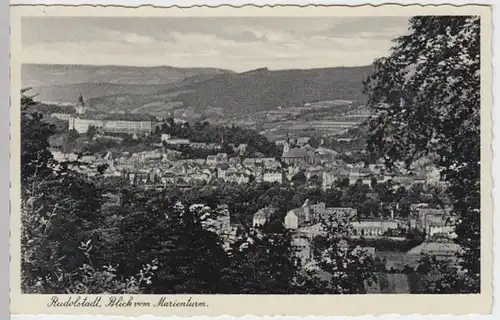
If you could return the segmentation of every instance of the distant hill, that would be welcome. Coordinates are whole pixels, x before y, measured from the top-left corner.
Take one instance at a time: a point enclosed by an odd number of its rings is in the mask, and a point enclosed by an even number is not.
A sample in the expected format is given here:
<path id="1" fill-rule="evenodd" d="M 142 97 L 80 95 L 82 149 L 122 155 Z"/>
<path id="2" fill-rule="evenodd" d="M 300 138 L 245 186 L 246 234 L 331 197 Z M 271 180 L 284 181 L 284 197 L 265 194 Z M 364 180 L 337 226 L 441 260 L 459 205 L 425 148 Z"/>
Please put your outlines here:
<path id="1" fill-rule="evenodd" d="M 362 93 L 362 82 L 372 71 L 372 67 L 342 67 L 340 68 L 332 68 L 301 70 L 287 70 L 271 71 L 267 69 L 259 69 L 239 74 L 223 74 L 199 84 L 183 87 L 188 92 L 180 94 L 176 99 L 183 102 L 187 106 L 197 109 L 204 109 L 209 106 L 222 108 L 228 113 L 251 113 L 259 111 L 276 109 L 280 105 L 286 106 L 295 103 L 306 101 L 335 100 L 361 100 L 366 99 Z"/>
<path id="2" fill-rule="evenodd" d="M 54 85 L 63 85 L 85 83 L 102 83 L 125 84 L 166 84 L 176 82 L 192 76 L 201 75 L 214 75 L 234 72 L 228 70 L 213 68 L 180 68 L 168 66 L 143 67 L 127 66 L 104 66 L 82 65 L 57 65 L 35 64 L 22 64 L 22 80 L 23 86 L 28 86 L 32 87 Z"/>
<path id="3" fill-rule="evenodd" d="M 201 113 L 209 109 L 220 108 L 228 115 L 245 114 L 252 114 L 259 111 L 275 110 L 279 106 L 285 106 L 306 101 L 335 100 L 365 100 L 362 90 L 362 81 L 372 73 L 372 66 L 364 67 L 344 67 L 302 70 L 282 70 L 274 71 L 263 68 L 241 73 L 225 73 L 214 76 L 199 75 L 187 78 L 182 81 L 167 85 L 166 88 L 155 93 L 137 94 L 120 94 L 107 97 L 103 96 L 93 99 L 93 103 L 98 104 L 101 109 L 107 106 L 114 109 L 119 105 L 130 110 L 139 109 L 143 112 L 149 112 L 158 113 L 163 107 L 166 111 L 174 106 L 194 109 Z"/>
<path id="4" fill-rule="evenodd" d="M 153 93 L 165 87 L 165 85 L 120 84 L 108 83 L 80 83 L 76 84 L 43 86 L 34 87 L 29 91 L 37 94 L 36 99 L 42 101 L 54 103 L 76 102 L 77 99 L 80 94 L 86 99 L 103 96 L 108 96 L 112 94 L 140 94 Z"/>
<path id="5" fill-rule="evenodd" d="M 33 87 L 32 92 L 38 93 L 38 100 L 54 102 L 73 102 L 80 92 L 86 99 L 96 97 L 120 94 L 143 94 L 156 92 L 163 89 L 172 88 L 172 84 L 179 82 L 191 77 L 202 79 L 207 79 L 215 75 L 226 73 L 232 73 L 232 71 L 212 68 L 177 68 L 168 66 L 150 67 L 108 66 L 65 65 L 23 64 L 22 69 L 22 87 Z"/>

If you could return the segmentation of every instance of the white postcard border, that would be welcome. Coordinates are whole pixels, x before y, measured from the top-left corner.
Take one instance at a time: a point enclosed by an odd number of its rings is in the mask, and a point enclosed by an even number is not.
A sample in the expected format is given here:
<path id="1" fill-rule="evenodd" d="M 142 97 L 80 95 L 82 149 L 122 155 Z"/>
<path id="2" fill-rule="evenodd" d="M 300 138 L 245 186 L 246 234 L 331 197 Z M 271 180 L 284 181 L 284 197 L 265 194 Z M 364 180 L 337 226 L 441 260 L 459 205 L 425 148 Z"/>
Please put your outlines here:
<path id="1" fill-rule="evenodd" d="M 47 296 L 39 295 L 20 295 L 19 271 L 19 214 L 15 212 L 19 207 L 19 173 L 11 172 L 11 313 L 101 314 L 135 316 L 146 314 L 164 316 L 190 316 L 199 315 L 216 316 L 221 315 L 242 316 L 250 314 L 262 316 L 271 315 L 322 315 L 409 314 L 455 314 L 488 313 L 491 306 L 492 284 L 491 278 L 492 246 L 492 230 L 488 226 L 492 226 L 491 169 L 492 148 L 482 148 L 482 158 L 488 160 L 482 168 L 482 177 L 481 186 L 486 192 L 482 192 L 482 234 L 483 240 L 482 255 L 482 281 L 483 293 L 476 295 L 433 296 L 419 295 L 314 296 L 208 296 L 202 297 L 210 307 L 193 311 L 189 309 L 127 309 L 123 310 L 99 309 L 94 312 L 87 309 L 48 309 L 43 305 L 47 303 Z M 20 74 L 19 61 L 14 61 L 20 50 L 19 40 L 20 24 L 20 8 L 23 15 L 82 15 L 91 14 L 103 16 L 122 14 L 138 16 L 153 16 L 166 14 L 162 10 L 143 7 L 136 9 L 109 7 L 54 7 L 14 7 L 11 13 L 12 24 L 11 31 L 11 138 L 10 151 L 12 168 L 19 167 L 19 108 Z M 397 5 L 385 8 L 384 12 L 372 6 L 356 8 L 356 13 L 341 12 L 347 7 L 335 8 L 335 15 L 388 15 L 386 10 L 391 10 L 391 15 L 399 15 L 406 10 L 411 10 L 412 14 L 471 14 L 476 12 L 483 16 L 481 28 L 482 35 L 491 34 L 491 16 L 487 7 L 428 6 L 404 7 Z M 200 15 L 214 15 L 208 10 L 218 10 L 215 14 L 226 15 L 234 14 L 233 10 L 239 10 L 238 15 L 242 15 L 241 10 L 245 10 L 244 15 L 325 15 L 332 8 L 320 7 L 310 7 L 304 8 L 292 7 L 280 8 L 279 12 L 273 12 L 274 8 L 258 8 L 253 6 L 243 9 L 236 9 L 232 7 L 181 9 L 175 14 Z M 482 86 L 481 117 L 482 145 L 491 145 L 492 140 L 491 107 L 491 69 L 482 67 Z M 491 44 L 482 42 L 482 63 L 491 64 Z M 178 299 L 190 297 L 197 298 L 194 294 L 174 297 Z M 156 297 L 141 295 L 141 299 L 148 298 L 154 301 Z M 444 308 L 452 305 L 452 310 Z M 370 306 L 365 309 L 359 306 Z M 188 14 L 185 10 L 193 10 Z"/>

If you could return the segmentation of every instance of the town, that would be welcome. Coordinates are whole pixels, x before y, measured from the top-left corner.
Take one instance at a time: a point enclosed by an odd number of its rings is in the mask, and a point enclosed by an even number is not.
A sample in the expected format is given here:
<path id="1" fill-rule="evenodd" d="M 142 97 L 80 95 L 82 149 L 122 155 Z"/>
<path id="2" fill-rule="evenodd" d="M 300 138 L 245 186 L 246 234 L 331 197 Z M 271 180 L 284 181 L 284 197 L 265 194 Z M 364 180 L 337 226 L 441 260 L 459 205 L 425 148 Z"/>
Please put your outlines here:
<path id="1" fill-rule="evenodd" d="M 456 261 L 455 256 L 459 248 L 454 242 L 453 219 L 450 208 L 434 201 L 422 202 L 430 188 L 444 188 L 434 168 L 424 163 L 417 168 L 396 170 L 387 168 L 381 160 L 374 163 L 363 161 L 346 161 L 345 156 L 353 153 L 342 154 L 338 151 L 318 145 L 315 149 L 309 143 L 310 137 L 288 137 L 283 141 L 276 141 L 276 147 L 282 152 L 275 157 L 269 157 L 263 154 L 248 156 L 248 144 L 235 144 L 222 138 L 220 142 L 199 142 L 162 133 L 158 129 L 176 125 L 182 127 L 190 125 L 184 121 L 176 123 L 171 119 L 157 119 L 148 115 L 132 114 L 86 114 L 84 100 L 80 95 L 74 114 L 54 113 L 50 116 L 67 122 L 67 129 L 85 137 L 90 131 L 96 131 L 91 140 L 107 139 L 123 141 L 121 137 L 112 134 L 129 135 L 133 141 L 148 137 L 151 143 L 140 151 L 103 152 L 80 154 L 62 152 L 60 147 L 52 148 L 52 154 L 57 161 L 79 161 L 74 170 L 91 177 L 119 178 L 139 188 L 161 190 L 168 187 L 175 187 L 185 190 L 192 190 L 197 187 L 232 185 L 262 184 L 269 187 L 296 188 L 300 186 L 325 194 L 331 191 L 359 187 L 363 195 L 358 203 L 351 201 L 351 206 L 339 207 L 327 207 L 323 201 L 312 202 L 307 198 L 301 206 L 277 214 L 279 207 L 267 206 L 258 209 L 247 222 L 250 228 L 259 228 L 277 217 L 293 235 L 293 243 L 304 268 L 314 270 L 313 239 L 324 232 L 321 221 L 331 216 L 346 214 L 354 219 L 351 225 L 350 237 L 354 239 L 378 261 L 383 261 L 385 271 L 400 272 L 408 268 L 416 269 L 422 253 L 430 254 L 440 259 Z M 207 226 L 224 238 L 226 249 L 242 230 L 241 221 L 235 218 L 242 213 L 229 211 L 227 204 L 219 204 L 215 209 L 221 214 Z M 383 202 L 378 186 L 389 186 L 394 193 L 418 190 L 421 194 L 401 205 L 404 201 L 393 199 L 393 203 Z M 186 158 L 185 148 L 204 151 L 208 155 L 203 158 Z M 415 246 L 405 250 L 395 249 L 406 244 L 409 235 L 420 235 L 420 239 L 411 243 Z M 370 212 L 364 208 L 366 204 L 377 204 L 379 212 Z M 378 240 L 390 241 L 394 246 L 377 248 Z M 228 147 L 230 154 L 221 152 Z M 427 194 L 427 198 L 431 199 L 433 195 Z"/>

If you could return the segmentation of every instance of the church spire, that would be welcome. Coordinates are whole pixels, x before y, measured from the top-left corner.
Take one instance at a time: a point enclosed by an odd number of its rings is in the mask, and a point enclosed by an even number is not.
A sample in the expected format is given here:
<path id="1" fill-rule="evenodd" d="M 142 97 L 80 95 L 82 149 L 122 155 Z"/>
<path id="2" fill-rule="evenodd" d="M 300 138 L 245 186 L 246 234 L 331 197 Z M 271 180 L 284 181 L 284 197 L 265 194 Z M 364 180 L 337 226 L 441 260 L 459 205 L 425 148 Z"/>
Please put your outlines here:
<path id="1" fill-rule="evenodd" d="M 85 103 L 83 97 L 80 92 L 78 99 L 76 107 L 76 110 L 77 114 L 81 114 L 80 115 L 85 113 Z"/>
<path id="2" fill-rule="evenodd" d="M 79 105 L 83 106 L 85 105 L 83 97 L 81 93 L 80 92 L 78 99 L 78 105 L 81 106 Z"/>

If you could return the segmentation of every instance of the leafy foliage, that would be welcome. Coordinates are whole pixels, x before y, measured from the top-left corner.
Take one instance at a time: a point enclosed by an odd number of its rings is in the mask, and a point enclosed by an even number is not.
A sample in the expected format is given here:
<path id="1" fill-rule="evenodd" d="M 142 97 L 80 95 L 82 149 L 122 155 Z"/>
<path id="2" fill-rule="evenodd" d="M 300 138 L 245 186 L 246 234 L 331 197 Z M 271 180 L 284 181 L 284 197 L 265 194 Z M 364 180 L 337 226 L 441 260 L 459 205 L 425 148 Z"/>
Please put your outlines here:
<path id="1" fill-rule="evenodd" d="M 73 270 L 84 258 L 77 248 L 80 242 L 93 236 L 91 231 L 100 223 L 100 216 L 95 214 L 101 204 L 100 196 L 92 184 L 71 172 L 66 164 L 60 164 L 55 161 L 48 149 L 48 138 L 51 133 L 51 127 L 42 121 L 42 115 L 29 112 L 29 108 L 35 104 L 32 98 L 22 95 L 21 133 L 23 138 L 21 146 L 22 196 L 21 216 L 22 220 L 22 263 L 24 284 L 27 288 L 36 285 L 53 292 L 64 292 L 63 275 L 72 274 Z"/>
<path id="2" fill-rule="evenodd" d="M 314 239 L 313 253 L 316 263 L 320 270 L 327 273 L 326 287 L 327 292 L 333 294 L 358 294 L 365 293 L 365 285 L 378 281 L 375 275 L 375 267 L 373 258 L 366 251 L 362 249 L 353 242 L 350 237 L 352 233 L 352 227 L 351 222 L 356 218 L 345 214 L 338 214 L 334 216 L 332 214 L 322 221 L 323 233 Z"/>
<path id="3" fill-rule="evenodd" d="M 411 18 L 410 23 L 409 34 L 395 39 L 395 44 L 391 56 L 375 61 L 375 72 L 365 81 L 365 91 L 369 97 L 368 106 L 380 114 L 371 122 L 372 133 L 369 140 L 369 148 L 371 152 L 384 156 L 388 166 L 403 160 L 409 166 L 414 160 L 429 154 L 435 155 L 435 164 L 440 168 L 441 176 L 449 185 L 448 189 L 455 213 L 459 215 L 459 220 L 456 230 L 458 242 L 464 249 L 463 266 L 471 278 L 477 278 L 480 272 L 480 68 L 480 22 L 478 17 L 466 16 L 428 16 Z M 479 292 L 479 287 L 471 287 L 470 291 Z"/>
<path id="4" fill-rule="evenodd" d="M 419 262 L 417 273 L 425 276 L 416 293 L 433 294 L 445 294 L 470 293 L 470 288 L 479 287 L 479 279 L 474 277 L 469 277 L 459 273 L 456 267 L 452 265 L 447 261 L 440 261 L 433 256 L 423 255 Z"/>
<path id="5" fill-rule="evenodd" d="M 241 128 L 236 126 L 226 126 L 212 125 L 207 122 L 195 122 L 192 126 L 188 123 L 175 123 L 172 118 L 168 118 L 165 122 L 157 127 L 156 134 L 169 134 L 176 137 L 189 139 L 194 142 L 217 143 L 222 145 L 227 153 L 227 144 L 231 143 L 236 146 L 243 144 L 247 145 L 245 157 L 253 157 L 258 152 L 270 157 L 277 157 L 281 155 L 280 149 L 266 138 L 254 130 Z"/>

